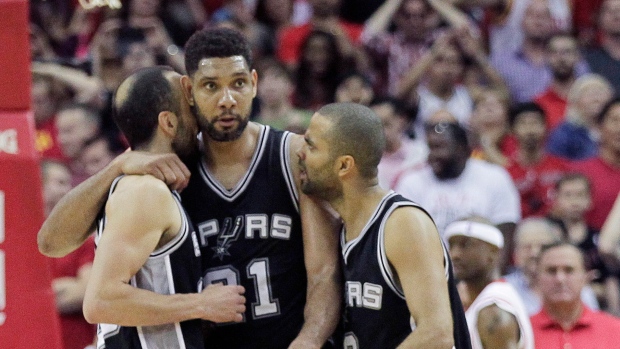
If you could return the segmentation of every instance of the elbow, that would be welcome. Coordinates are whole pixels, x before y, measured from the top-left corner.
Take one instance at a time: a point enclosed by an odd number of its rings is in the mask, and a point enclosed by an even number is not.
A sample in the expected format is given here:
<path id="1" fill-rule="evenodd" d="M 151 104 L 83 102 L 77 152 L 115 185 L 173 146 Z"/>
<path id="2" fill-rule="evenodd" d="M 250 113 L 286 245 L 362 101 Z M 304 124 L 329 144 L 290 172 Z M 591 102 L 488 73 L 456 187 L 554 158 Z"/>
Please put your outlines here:
<path id="1" fill-rule="evenodd" d="M 42 228 L 38 233 L 37 238 L 38 250 L 44 255 L 50 257 L 62 257 L 63 255 L 58 252 L 54 245 L 49 237 L 51 235 Z"/>
<path id="2" fill-rule="evenodd" d="M 105 323 L 110 323 L 109 319 L 106 320 L 106 307 L 103 301 L 94 297 L 90 297 L 87 295 L 84 300 L 82 308 L 84 317 L 88 323 L 92 324 Z"/>

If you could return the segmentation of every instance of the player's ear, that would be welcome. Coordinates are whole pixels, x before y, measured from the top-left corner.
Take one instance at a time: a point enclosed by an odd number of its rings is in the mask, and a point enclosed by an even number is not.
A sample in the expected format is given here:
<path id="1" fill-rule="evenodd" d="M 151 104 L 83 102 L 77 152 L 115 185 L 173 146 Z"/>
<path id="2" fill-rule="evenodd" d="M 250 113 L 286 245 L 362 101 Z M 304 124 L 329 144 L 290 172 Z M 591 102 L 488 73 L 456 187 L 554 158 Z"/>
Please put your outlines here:
<path id="1" fill-rule="evenodd" d="M 190 106 L 194 106 L 195 101 L 194 100 L 192 94 L 192 85 L 191 80 L 188 75 L 183 75 L 181 78 L 181 84 L 184 97 L 187 101 Z"/>
<path id="2" fill-rule="evenodd" d="M 252 87 L 253 97 L 256 97 L 257 93 L 257 87 L 258 75 L 255 69 L 252 69 L 251 73 Z"/>
<path id="3" fill-rule="evenodd" d="M 170 111 L 163 111 L 158 114 L 158 126 L 161 131 L 169 137 L 174 138 L 176 134 L 177 130 L 178 120 L 176 114 Z"/>
<path id="4" fill-rule="evenodd" d="M 345 176 L 351 173 L 355 166 L 355 161 L 353 157 L 349 155 L 345 155 L 337 158 L 336 162 L 337 170 L 340 176 Z"/>

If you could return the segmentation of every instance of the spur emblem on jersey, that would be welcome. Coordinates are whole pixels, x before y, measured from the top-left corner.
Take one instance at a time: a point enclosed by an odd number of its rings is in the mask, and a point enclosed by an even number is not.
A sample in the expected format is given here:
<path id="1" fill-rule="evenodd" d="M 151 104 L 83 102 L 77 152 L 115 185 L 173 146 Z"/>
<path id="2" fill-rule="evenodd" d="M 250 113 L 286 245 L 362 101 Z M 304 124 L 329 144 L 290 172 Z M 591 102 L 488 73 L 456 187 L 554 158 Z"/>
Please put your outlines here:
<path id="1" fill-rule="evenodd" d="M 240 231 L 243 224 L 243 216 L 237 216 L 233 222 L 232 218 L 228 217 L 224 220 L 222 228 L 217 240 L 217 245 L 211 249 L 215 252 L 212 258 L 217 258 L 221 261 L 227 256 L 231 255 L 228 250 L 231 246 L 234 241 L 236 241 Z"/>

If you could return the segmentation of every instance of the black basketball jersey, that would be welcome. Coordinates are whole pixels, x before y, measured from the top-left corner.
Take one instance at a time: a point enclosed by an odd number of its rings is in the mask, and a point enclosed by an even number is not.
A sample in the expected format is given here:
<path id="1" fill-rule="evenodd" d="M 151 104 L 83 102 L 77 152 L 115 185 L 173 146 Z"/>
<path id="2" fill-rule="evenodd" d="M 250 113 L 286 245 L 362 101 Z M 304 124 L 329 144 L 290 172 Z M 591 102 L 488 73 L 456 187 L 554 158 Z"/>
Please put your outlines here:
<path id="1" fill-rule="evenodd" d="M 302 327 L 307 283 L 297 194 L 290 165 L 289 149 L 291 133 L 279 131 L 261 125 L 256 149 L 247 173 L 231 191 L 224 188 L 209 172 L 203 160 L 199 163 L 182 195 L 184 206 L 196 225 L 203 258 L 205 286 L 210 283 L 239 284 L 245 286 L 246 308 L 243 323 L 216 325 L 205 338 L 207 348 L 287 348 Z"/>
<path id="2" fill-rule="evenodd" d="M 171 192 L 181 214 L 182 224 L 179 233 L 169 242 L 151 253 L 144 265 L 129 281 L 132 286 L 162 294 L 195 293 L 202 289 L 200 251 L 196 234 L 190 220 L 180 203 L 180 198 L 176 192 Z M 97 335 L 97 349 L 204 349 L 201 323 L 199 319 L 181 322 L 154 326 L 127 327 L 110 324 L 98 324 Z M 95 240 L 96 245 L 104 232 L 106 216 L 102 213 L 99 219 Z M 115 179 L 110 190 L 111 195 L 122 176 Z"/>
<path id="3" fill-rule="evenodd" d="M 345 285 L 344 344 L 345 349 L 369 348 L 386 349 L 397 347 L 415 328 L 415 324 L 408 309 L 404 293 L 396 279 L 396 275 L 387 259 L 384 242 L 384 228 L 388 218 L 395 209 L 405 206 L 413 206 L 428 214 L 423 208 L 391 191 L 379 204 L 370 220 L 356 239 L 346 242 L 344 227 L 341 235 L 341 239 Z M 455 349 L 471 348 L 464 311 L 457 292 L 451 268 L 451 262 L 442 242 L 446 280 L 448 284 L 453 320 Z"/>

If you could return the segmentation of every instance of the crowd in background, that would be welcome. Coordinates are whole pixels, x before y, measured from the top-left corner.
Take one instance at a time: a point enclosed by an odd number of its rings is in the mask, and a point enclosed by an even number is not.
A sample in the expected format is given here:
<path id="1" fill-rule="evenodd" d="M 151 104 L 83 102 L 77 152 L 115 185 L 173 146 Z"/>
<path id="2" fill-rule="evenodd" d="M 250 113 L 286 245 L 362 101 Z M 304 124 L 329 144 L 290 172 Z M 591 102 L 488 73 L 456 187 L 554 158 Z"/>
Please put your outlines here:
<path id="1" fill-rule="evenodd" d="M 420 204 L 432 214 L 441 234 L 448 223 L 474 214 L 493 222 L 507 237 L 502 269 L 523 297 L 531 316 L 541 309 L 536 282 L 536 256 L 542 245 L 557 238 L 579 246 L 584 254 L 590 282 L 581 297 L 589 307 L 620 315 L 618 244 L 620 237 L 620 207 L 611 212 L 620 192 L 620 100 L 615 97 L 620 90 L 620 0 L 122 0 L 122 9 L 98 8 L 86 10 L 75 0 L 31 0 L 30 37 L 32 60 L 32 103 L 37 131 L 36 147 L 41 154 L 46 212 L 74 186 L 104 167 L 127 146 L 110 118 L 111 94 L 123 79 L 140 68 L 164 64 L 184 73 L 183 45 L 196 28 L 227 27 L 241 31 L 251 44 L 260 83 L 251 116 L 255 121 L 302 134 L 314 110 L 330 102 L 355 102 L 370 106 L 383 121 L 387 147 L 378 169 L 381 186 L 394 189 Z M 78 339 L 74 316 L 81 311 L 81 298 L 93 254 L 91 245 L 53 264 L 58 308 L 71 332 L 66 339 L 66 348 L 82 348 L 94 337 L 94 328 L 85 326 L 83 339 Z"/>

